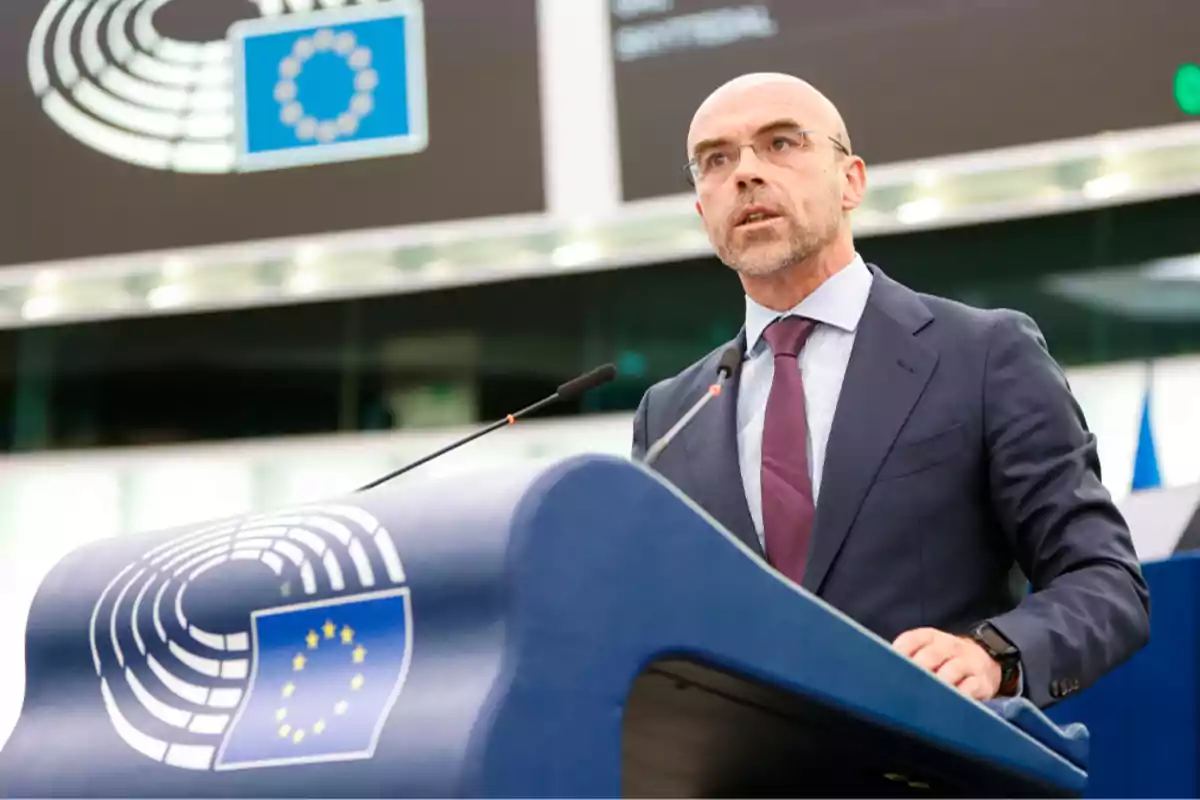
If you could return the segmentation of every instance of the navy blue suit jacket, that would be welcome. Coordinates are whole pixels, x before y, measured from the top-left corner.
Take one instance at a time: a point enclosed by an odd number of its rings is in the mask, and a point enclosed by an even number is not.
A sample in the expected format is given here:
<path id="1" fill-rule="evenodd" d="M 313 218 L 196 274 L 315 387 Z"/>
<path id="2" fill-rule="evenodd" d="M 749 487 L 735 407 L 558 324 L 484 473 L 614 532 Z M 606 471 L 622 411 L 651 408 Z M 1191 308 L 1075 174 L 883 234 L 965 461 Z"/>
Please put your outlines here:
<path id="1" fill-rule="evenodd" d="M 857 333 L 831 430 L 804 587 L 889 641 L 906 630 L 927 626 L 963 634 L 975 623 L 989 619 L 1021 652 L 1026 698 L 1043 707 L 1088 685 L 1138 651 L 1149 639 L 1149 597 L 1127 526 L 1101 482 L 1095 442 L 1060 370 L 1032 319 L 1014 311 L 976 309 L 908 289 L 871 266 L 876 277 Z M 735 377 L 726 393 L 700 413 L 654 464 L 656 469 L 757 553 L 762 552 L 747 505 L 738 463 Z M 633 455 L 638 458 L 685 413 L 713 381 L 722 346 L 675 377 L 654 385 L 641 400 L 634 422 Z M 733 344 L 745 349 L 744 331 Z"/>

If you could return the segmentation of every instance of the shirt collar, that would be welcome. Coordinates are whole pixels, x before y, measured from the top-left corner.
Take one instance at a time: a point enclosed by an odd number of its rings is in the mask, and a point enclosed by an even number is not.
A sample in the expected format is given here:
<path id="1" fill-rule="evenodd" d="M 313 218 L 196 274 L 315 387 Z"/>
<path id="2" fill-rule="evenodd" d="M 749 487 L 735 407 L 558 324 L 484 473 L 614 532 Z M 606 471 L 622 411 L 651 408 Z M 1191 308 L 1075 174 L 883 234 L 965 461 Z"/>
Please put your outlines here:
<path id="1" fill-rule="evenodd" d="M 766 328 L 777 319 L 792 315 L 801 316 L 853 333 L 865 309 L 874 277 L 857 253 L 854 260 L 847 266 L 827 279 L 812 293 L 791 309 L 782 313 L 766 308 L 747 296 L 745 325 L 748 354 L 753 352 Z"/>

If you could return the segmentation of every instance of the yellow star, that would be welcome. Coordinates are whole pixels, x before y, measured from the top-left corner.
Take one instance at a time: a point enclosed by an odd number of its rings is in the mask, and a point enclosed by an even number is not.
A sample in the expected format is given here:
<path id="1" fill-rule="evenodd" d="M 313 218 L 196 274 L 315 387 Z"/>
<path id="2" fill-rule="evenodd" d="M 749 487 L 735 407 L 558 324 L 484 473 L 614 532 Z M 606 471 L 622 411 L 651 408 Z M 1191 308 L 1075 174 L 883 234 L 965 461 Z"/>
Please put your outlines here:
<path id="1" fill-rule="evenodd" d="M 348 703 L 344 700 L 340 700 L 334 707 L 334 713 L 337 715 L 344 715 L 348 708 Z"/>
<path id="2" fill-rule="evenodd" d="M 291 732 L 291 726 L 287 724 L 284 724 L 279 727 L 278 731 L 280 738 L 286 738 Z"/>
<path id="3" fill-rule="evenodd" d="M 327 620 L 323 627 L 323 631 L 326 639 L 333 639 L 337 629 L 335 624 L 331 621 Z"/>
<path id="4" fill-rule="evenodd" d="M 352 690 L 357 690 L 361 689 L 363 685 L 365 680 L 362 674 L 357 674 L 351 679 L 350 685 Z"/>
<path id="5" fill-rule="evenodd" d="M 286 718 L 287 714 L 287 708 L 281 708 L 276 711 L 276 720 L 281 722 Z"/>
<path id="6" fill-rule="evenodd" d="M 354 633 L 353 629 L 348 626 L 343 626 L 341 633 L 341 639 L 343 644 L 348 644 L 353 643 Z"/>
<path id="7" fill-rule="evenodd" d="M 292 661 L 294 671 L 299 671 L 303 670 L 307 660 L 303 654 L 297 654 Z"/>
<path id="8" fill-rule="evenodd" d="M 294 694 L 295 688 L 295 684 L 289 681 L 283 686 L 282 691 L 282 696 L 285 698 L 290 698 Z"/>
<path id="9" fill-rule="evenodd" d="M 309 649 L 314 649 L 318 647 L 320 639 L 316 631 L 310 630 L 306 637 L 306 643 Z"/>
<path id="10" fill-rule="evenodd" d="M 300 729 L 295 731 L 292 738 L 294 743 L 298 743 L 302 741 L 305 735 L 305 731 L 302 729 Z"/>
<path id="11" fill-rule="evenodd" d="M 355 647 L 352 653 L 353 663 L 363 663 L 366 653 L 366 648 L 360 644 Z"/>
<path id="12" fill-rule="evenodd" d="M 326 726 L 325 720 L 319 719 L 313 726 L 313 730 L 314 734 L 318 734 L 322 733 Z"/>

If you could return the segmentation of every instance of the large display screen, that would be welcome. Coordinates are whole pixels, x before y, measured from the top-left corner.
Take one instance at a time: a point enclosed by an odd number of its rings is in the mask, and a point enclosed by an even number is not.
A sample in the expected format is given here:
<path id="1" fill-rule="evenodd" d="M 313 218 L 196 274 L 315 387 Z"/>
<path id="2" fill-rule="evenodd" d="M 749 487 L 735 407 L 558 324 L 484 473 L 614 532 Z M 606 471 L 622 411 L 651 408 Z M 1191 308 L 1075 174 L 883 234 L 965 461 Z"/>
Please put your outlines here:
<path id="1" fill-rule="evenodd" d="M 1180 65 L 1200 61 L 1200 3 L 1183 0 L 869 0 L 756 0 L 610 0 L 623 188 L 626 200 L 687 191 L 683 171 L 686 131 L 695 108 L 712 89 L 738 74 L 760 71 L 786 72 L 805 78 L 829 95 L 842 111 L 856 149 L 872 164 L 967 152 L 1188 121 L 1172 90 Z"/>
<path id="2" fill-rule="evenodd" d="M 0 229 L 0 265 L 519 213 L 544 211 L 536 0 L 391 0 L 359 4 L 345 0 L 3 0 L 0 7 L 0 169 L 7 199 Z M 353 25 L 326 24 L 332 15 L 362 10 Z M 239 141 L 251 144 L 257 163 L 239 162 Z M 406 14 L 402 20 L 375 19 L 394 5 Z M 332 159 L 311 156 L 325 144 L 340 146 Z M 247 119 L 260 133 L 240 138 Z M 231 45 L 230 28 L 246 33 Z"/>

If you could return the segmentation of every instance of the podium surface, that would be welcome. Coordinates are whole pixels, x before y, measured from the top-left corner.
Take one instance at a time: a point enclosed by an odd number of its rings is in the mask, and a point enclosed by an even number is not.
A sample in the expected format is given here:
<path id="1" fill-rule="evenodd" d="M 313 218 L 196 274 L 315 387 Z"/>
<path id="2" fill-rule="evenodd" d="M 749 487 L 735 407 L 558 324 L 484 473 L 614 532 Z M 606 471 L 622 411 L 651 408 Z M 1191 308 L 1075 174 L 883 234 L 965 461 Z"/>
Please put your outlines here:
<path id="1" fill-rule="evenodd" d="M 411 476 L 335 501 L 92 544 L 70 554 L 51 571 L 37 593 L 26 630 L 26 699 L 16 727 L 0 755 L 0 793 L 7 796 L 244 797 L 867 795 L 1080 796 L 1086 785 L 1086 731 L 1057 728 L 1024 700 L 990 707 L 968 700 L 892 651 L 888 644 L 786 580 L 657 476 L 622 459 L 587 455 L 543 467 L 510 468 L 450 479 Z"/>

